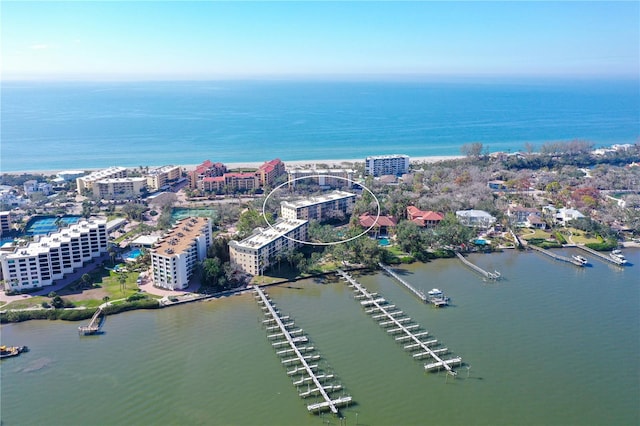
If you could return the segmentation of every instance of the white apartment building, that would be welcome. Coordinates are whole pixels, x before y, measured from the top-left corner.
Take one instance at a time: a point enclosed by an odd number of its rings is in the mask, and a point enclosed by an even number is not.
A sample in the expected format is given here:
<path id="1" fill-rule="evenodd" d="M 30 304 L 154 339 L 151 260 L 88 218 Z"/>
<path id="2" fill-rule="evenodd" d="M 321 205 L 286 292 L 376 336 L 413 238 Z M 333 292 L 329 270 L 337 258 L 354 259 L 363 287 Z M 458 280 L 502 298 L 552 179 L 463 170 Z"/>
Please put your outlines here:
<path id="1" fill-rule="evenodd" d="M 91 173 L 89 175 L 76 178 L 77 190 L 78 194 L 82 194 L 85 190 L 89 191 L 94 192 L 93 186 L 94 182 L 105 179 L 118 178 L 122 178 L 127 176 L 127 169 L 124 167 L 116 167 L 112 167 Z"/>
<path id="2" fill-rule="evenodd" d="M 356 200 L 356 195 L 345 191 L 334 191 L 329 193 L 317 196 L 294 201 L 281 201 L 281 216 L 286 219 L 297 219 L 323 221 L 334 218 L 343 217 L 352 213 Z"/>
<path id="3" fill-rule="evenodd" d="M 166 165 L 155 169 L 151 169 L 146 176 L 146 183 L 148 188 L 152 191 L 158 191 L 164 186 L 171 182 L 178 180 L 181 176 L 181 170 L 179 166 L 170 165 Z"/>
<path id="4" fill-rule="evenodd" d="M 189 217 L 177 222 L 169 232 L 156 242 L 150 252 L 151 254 L 152 276 L 154 285 L 163 288 L 171 290 L 177 290 L 187 288 L 198 262 L 206 258 L 207 250 L 212 242 L 212 226 L 209 218 L 195 217 Z"/>
<path id="5" fill-rule="evenodd" d="M 52 184 L 45 182 L 39 182 L 35 180 L 29 180 L 23 183 L 23 188 L 26 195 L 30 195 L 34 193 L 41 193 L 46 196 L 50 195 L 53 190 Z"/>
<path id="6" fill-rule="evenodd" d="M 409 172 L 409 156 L 405 155 L 387 155 L 383 156 L 370 156 L 365 159 L 365 174 L 374 176 L 375 177 L 386 175 L 392 175 L 399 176 Z"/>
<path id="7" fill-rule="evenodd" d="M 54 284 L 55 280 L 61 279 L 66 275 L 73 272 L 86 262 L 107 252 L 107 241 L 106 220 L 84 220 L 59 231 L 40 238 L 24 247 L 18 247 L 11 253 L 0 253 L 0 261 L 6 290 L 14 290 L 33 289 Z"/>
<path id="8" fill-rule="evenodd" d="M 255 276 L 261 274 L 275 259 L 278 253 L 284 253 L 301 245 L 298 241 L 307 241 L 308 221 L 296 219 L 280 219 L 270 228 L 257 228 L 252 235 L 241 241 L 229 241 L 231 266 L 244 272 Z"/>
<path id="9" fill-rule="evenodd" d="M 122 178 L 113 178 L 105 179 L 93 182 L 93 195 L 101 199 L 104 199 L 120 197 L 134 197 L 141 194 L 146 187 L 147 180 L 143 177 L 124 177 Z"/>
<path id="10" fill-rule="evenodd" d="M 289 187 L 295 187 L 298 183 L 310 182 L 314 183 L 324 188 L 339 187 L 350 187 L 354 178 L 355 170 L 347 169 L 294 169 L 288 171 L 288 175 Z"/>

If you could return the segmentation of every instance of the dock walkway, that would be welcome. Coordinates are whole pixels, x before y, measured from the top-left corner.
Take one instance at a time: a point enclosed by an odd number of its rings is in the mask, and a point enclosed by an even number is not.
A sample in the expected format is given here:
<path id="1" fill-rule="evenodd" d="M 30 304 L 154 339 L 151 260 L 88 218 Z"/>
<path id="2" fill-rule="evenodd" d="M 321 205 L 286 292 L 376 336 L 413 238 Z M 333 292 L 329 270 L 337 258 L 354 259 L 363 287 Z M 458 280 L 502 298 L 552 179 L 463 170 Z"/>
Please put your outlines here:
<path id="1" fill-rule="evenodd" d="M 416 289 L 411 284 L 407 282 L 396 274 L 390 267 L 382 263 L 378 265 L 390 275 L 402 284 L 407 288 L 417 297 L 424 302 L 427 303 L 428 301 L 427 297 L 424 292 Z"/>
<path id="2" fill-rule="evenodd" d="M 607 261 L 614 264 L 618 266 L 624 266 L 624 263 L 619 259 L 614 259 L 613 257 L 602 254 L 602 253 L 585 246 L 586 245 L 578 244 L 577 243 L 576 247 L 585 251 L 601 259 L 602 260 Z"/>
<path id="3" fill-rule="evenodd" d="M 584 267 L 583 263 L 573 259 L 564 256 L 558 255 L 550 251 L 540 247 L 530 244 L 528 244 L 527 247 L 544 254 L 557 260 L 573 264 L 574 265 L 580 267 Z"/>
<path id="4" fill-rule="evenodd" d="M 320 355 L 309 355 L 308 353 L 314 349 L 313 347 L 298 347 L 298 343 L 307 343 L 309 339 L 305 336 L 293 336 L 301 333 L 300 329 L 292 331 L 288 329 L 294 325 L 292 321 L 285 323 L 269 298 L 259 286 L 253 286 L 259 300 L 267 317 L 266 323 L 275 322 L 280 332 L 270 336 L 276 338 L 284 338 L 285 340 L 273 343 L 273 347 L 288 346 L 290 349 L 279 350 L 277 354 L 282 355 L 292 354 L 296 357 L 282 360 L 282 365 L 293 364 L 300 364 L 287 373 L 291 376 L 300 373 L 304 375 L 293 384 L 309 383 L 309 390 L 299 394 L 302 398 L 318 393 L 324 401 L 306 406 L 309 412 L 318 412 L 328 409 L 334 414 L 339 415 L 338 407 L 349 404 L 352 400 L 351 396 L 344 396 L 334 399 L 330 397 L 329 392 L 342 389 L 341 385 L 326 385 L 321 382 L 324 378 L 334 378 L 331 374 L 316 374 L 317 364 L 313 365 L 308 362 L 320 359 Z M 310 387 L 311 382 L 316 388 Z"/>
<path id="5" fill-rule="evenodd" d="M 87 325 L 78 327 L 79 333 L 82 335 L 87 335 L 96 334 L 100 329 L 104 320 L 103 316 L 102 305 L 98 307 L 98 308 L 92 317 L 90 323 Z"/>
<path id="6" fill-rule="evenodd" d="M 448 374 L 455 376 L 456 374 L 451 365 L 462 364 L 462 358 L 456 357 L 444 360 L 438 354 L 449 353 L 447 348 L 436 349 L 431 347 L 439 343 L 434 339 L 426 341 L 422 340 L 428 336 L 428 332 L 420 329 L 420 325 L 413 323 L 411 319 L 405 316 L 403 312 L 396 309 L 395 305 L 391 305 L 383 298 L 367 290 L 347 273 L 341 270 L 337 270 L 337 274 L 346 280 L 349 284 L 360 297 L 356 297 L 364 308 L 368 308 L 364 311 L 372 316 L 389 334 L 400 334 L 394 339 L 398 342 L 408 341 L 411 343 L 403 345 L 405 350 L 420 351 L 413 354 L 413 359 L 419 359 L 429 355 L 435 362 L 424 364 L 424 369 L 428 371 L 444 368 Z"/>
<path id="7" fill-rule="evenodd" d="M 492 280 L 498 280 L 501 278 L 501 274 L 497 271 L 491 272 L 486 271 L 478 266 L 472 263 L 468 260 L 461 254 L 458 252 L 456 252 L 456 256 L 467 266 L 473 270 L 477 272 L 486 278 Z"/>

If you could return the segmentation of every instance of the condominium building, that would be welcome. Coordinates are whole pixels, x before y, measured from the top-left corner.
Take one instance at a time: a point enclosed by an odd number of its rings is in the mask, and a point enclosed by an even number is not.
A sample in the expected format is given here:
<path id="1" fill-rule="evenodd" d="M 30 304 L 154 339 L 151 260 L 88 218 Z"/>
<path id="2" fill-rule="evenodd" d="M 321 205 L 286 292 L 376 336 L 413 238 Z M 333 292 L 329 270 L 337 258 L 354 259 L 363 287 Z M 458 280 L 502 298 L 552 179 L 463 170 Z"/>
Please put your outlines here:
<path id="1" fill-rule="evenodd" d="M 0 213 L 0 236 L 7 233 L 11 231 L 11 215 L 9 211 L 3 211 L 1 212 Z"/>
<path id="2" fill-rule="evenodd" d="M 122 178 L 127 176 L 127 169 L 124 167 L 109 167 L 109 168 L 94 172 L 89 174 L 89 175 L 76 178 L 77 192 L 81 194 L 85 191 L 94 192 L 93 186 L 94 182 L 105 179 L 118 178 Z"/>
<path id="3" fill-rule="evenodd" d="M 300 241 L 307 241 L 308 221 L 296 219 L 280 219 L 269 228 L 257 228 L 251 236 L 241 241 L 229 241 L 231 266 L 236 269 L 255 276 L 260 274 L 274 262 L 278 254 L 283 254 L 290 250 L 294 249 L 301 245 Z"/>
<path id="4" fill-rule="evenodd" d="M 63 279 L 67 274 L 72 273 L 86 262 L 107 252 L 107 241 L 106 220 L 84 220 L 59 231 L 40 238 L 26 246 L 16 248 L 12 253 L 0 253 L 0 260 L 2 268 L 2 274 L 5 280 L 5 289 L 12 290 L 34 289 L 54 284 L 55 280 Z"/>
<path id="5" fill-rule="evenodd" d="M 234 192 L 237 191 L 248 191 L 258 188 L 258 180 L 255 173 L 226 173 L 222 176 L 210 177 L 205 177 L 200 180 L 198 188 L 203 191 L 208 192 L 222 193 L 226 191 Z"/>
<path id="6" fill-rule="evenodd" d="M 356 172 L 354 170 L 346 169 L 294 169 L 288 171 L 288 179 L 290 188 L 302 183 L 311 183 L 316 184 L 324 188 L 349 187 L 353 185 L 352 181 Z"/>
<path id="7" fill-rule="evenodd" d="M 284 163 L 279 159 L 275 159 L 270 161 L 266 162 L 256 171 L 256 175 L 258 179 L 258 183 L 260 187 L 273 186 L 277 178 L 285 174 L 286 172 Z"/>
<path id="8" fill-rule="evenodd" d="M 409 156 L 405 155 L 387 155 L 385 156 L 370 156 L 365 159 L 365 174 L 374 176 L 393 175 L 399 176 L 408 173 L 409 169 Z"/>
<path id="9" fill-rule="evenodd" d="M 356 195 L 354 194 L 342 191 L 335 191 L 319 196 L 311 197 L 294 201 L 281 201 L 281 216 L 286 219 L 298 219 L 322 221 L 335 218 L 343 218 L 352 213 L 356 200 Z"/>
<path id="10" fill-rule="evenodd" d="M 146 176 L 146 184 L 150 191 L 158 191 L 166 185 L 177 180 L 181 177 L 181 170 L 179 166 L 170 165 L 166 165 L 161 167 L 149 170 Z"/>
<path id="11" fill-rule="evenodd" d="M 93 195 L 101 199 L 116 198 L 121 197 L 126 198 L 138 196 L 146 189 L 147 180 L 143 177 L 124 177 L 122 178 L 113 178 L 105 179 L 93 182 Z"/>
<path id="12" fill-rule="evenodd" d="M 201 180 L 208 177 L 214 177 L 223 176 L 227 170 L 225 165 L 221 163 L 214 163 L 209 160 L 207 160 L 198 166 L 193 170 L 187 172 L 189 180 L 189 187 L 193 189 L 199 188 Z"/>
<path id="13" fill-rule="evenodd" d="M 187 287 L 199 261 L 206 258 L 207 250 L 212 242 L 212 230 L 210 218 L 190 217 L 177 222 L 170 231 L 159 240 L 150 251 L 151 255 L 152 275 L 154 285 L 163 288 L 171 290 L 183 289 Z"/>
<path id="14" fill-rule="evenodd" d="M 45 182 L 39 182 L 36 180 L 29 180 L 23 183 L 23 188 L 26 195 L 30 195 L 36 193 L 40 193 L 46 196 L 50 195 L 53 190 L 52 184 Z"/>

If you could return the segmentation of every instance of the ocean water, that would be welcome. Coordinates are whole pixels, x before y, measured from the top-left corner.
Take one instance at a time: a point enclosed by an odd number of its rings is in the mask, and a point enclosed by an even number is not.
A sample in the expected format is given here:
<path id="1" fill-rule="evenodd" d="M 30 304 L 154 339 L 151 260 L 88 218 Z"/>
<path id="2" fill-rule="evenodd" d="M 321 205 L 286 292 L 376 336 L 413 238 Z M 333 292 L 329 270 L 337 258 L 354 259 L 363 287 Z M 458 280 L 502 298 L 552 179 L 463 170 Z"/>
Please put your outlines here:
<path id="1" fill-rule="evenodd" d="M 428 82 L 347 82 L 243 81 L 121 83 L 53 83 L 3 82 L 1 94 L 1 146 L 0 171 L 48 170 L 170 164 L 197 164 L 206 159 L 224 162 L 245 162 L 264 161 L 277 157 L 285 160 L 362 159 L 369 155 L 401 153 L 412 156 L 459 155 L 463 143 L 481 142 L 491 151 L 519 151 L 527 142 L 537 146 L 548 141 L 588 140 L 599 146 L 621 143 L 634 143 L 640 134 L 640 93 L 638 81 L 603 81 L 531 80 L 525 81 L 464 83 Z"/>
<path id="2" fill-rule="evenodd" d="M 347 420 L 308 414 L 305 405 L 316 401 L 301 399 L 267 338 L 260 307 L 251 293 L 153 311 L 134 311 L 107 318 L 104 335 L 79 338 L 76 323 L 53 321 L 34 321 L 0 326 L 1 344 L 30 346 L 31 352 L 0 362 L 2 425 L 119 425 L 124 424 L 185 425 L 213 424 L 230 425 L 373 425 L 636 425 L 640 423 L 640 363 L 640 281 L 636 279 L 640 260 L 640 249 L 624 249 L 631 265 L 622 269 L 590 257 L 591 266 L 581 269 L 534 252 L 522 253 L 513 250 L 502 253 L 470 255 L 470 260 L 488 270 L 501 270 L 504 280 L 486 283 L 456 259 L 442 259 L 425 264 L 417 263 L 397 269 L 407 281 L 426 291 L 437 286 L 452 298 L 452 306 L 440 309 L 425 305 L 383 272 L 358 277 L 359 282 L 396 305 L 466 363 L 455 380 L 438 373 L 425 373 L 421 361 L 417 361 L 367 315 L 344 282 L 317 283 L 310 280 L 265 289 L 283 315 L 290 315 L 322 356 L 321 365 L 329 367 L 355 403 L 342 411 Z"/>

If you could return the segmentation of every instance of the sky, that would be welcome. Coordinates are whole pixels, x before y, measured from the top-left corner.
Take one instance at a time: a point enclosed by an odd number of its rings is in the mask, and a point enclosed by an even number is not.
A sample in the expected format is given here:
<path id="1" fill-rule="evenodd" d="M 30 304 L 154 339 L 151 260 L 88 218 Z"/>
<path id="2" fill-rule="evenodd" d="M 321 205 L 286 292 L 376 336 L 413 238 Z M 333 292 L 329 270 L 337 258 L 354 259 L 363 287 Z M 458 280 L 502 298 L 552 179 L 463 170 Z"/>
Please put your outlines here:
<path id="1" fill-rule="evenodd" d="M 640 2 L 557 2 L 549 1 L 527 2 L 368 2 L 364 1 L 290 2 L 236 2 L 106 1 L 43 2 L 2 0 L 0 4 L 0 67 L 2 80 L 30 79 L 41 80 L 145 80 L 174 79 L 338 77 L 475 76 L 511 76 L 639 78 L 640 74 Z"/>

